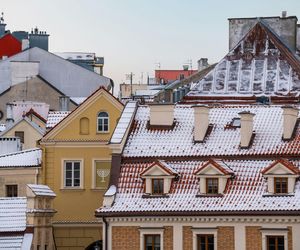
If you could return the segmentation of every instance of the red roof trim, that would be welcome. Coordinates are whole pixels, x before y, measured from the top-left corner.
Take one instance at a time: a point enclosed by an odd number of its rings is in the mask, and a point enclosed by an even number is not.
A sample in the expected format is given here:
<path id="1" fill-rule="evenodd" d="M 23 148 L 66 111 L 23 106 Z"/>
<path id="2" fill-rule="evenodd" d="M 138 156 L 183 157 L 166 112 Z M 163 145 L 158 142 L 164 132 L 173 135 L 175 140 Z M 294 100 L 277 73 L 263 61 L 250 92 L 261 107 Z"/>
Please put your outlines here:
<path id="1" fill-rule="evenodd" d="M 282 164 L 284 166 L 288 169 L 292 171 L 295 174 L 300 174 L 300 173 L 299 169 L 292 164 L 292 163 L 285 159 L 279 159 L 275 161 L 270 165 L 261 171 L 262 174 L 264 174 L 270 170 L 278 164 Z"/>
<path id="2" fill-rule="evenodd" d="M 44 118 L 40 115 L 32 108 L 24 115 L 27 116 L 27 117 L 32 114 L 33 115 L 35 116 L 43 122 L 46 123 L 47 122 L 45 118 Z"/>
<path id="3" fill-rule="evenodd" d="M 207 162 L 194 172 L 195 176 L 196 175 L 201 171 L 210 165 L 212 165 L 224 174 L 226 175 L 230 175 L 234 173 L 230 172 L 229 172 L 225 169 L 219 164 L 215 161 L 213 159 L 209 159 Z"/>

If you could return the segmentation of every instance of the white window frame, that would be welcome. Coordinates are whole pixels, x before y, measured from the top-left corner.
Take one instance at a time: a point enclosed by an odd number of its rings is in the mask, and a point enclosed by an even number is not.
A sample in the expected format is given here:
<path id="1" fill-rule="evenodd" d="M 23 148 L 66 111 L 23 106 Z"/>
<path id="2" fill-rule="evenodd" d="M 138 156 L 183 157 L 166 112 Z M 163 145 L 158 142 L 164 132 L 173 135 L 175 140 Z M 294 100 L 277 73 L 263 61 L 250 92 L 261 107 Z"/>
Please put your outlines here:
<path id="1" fill-rule="evenodd" d="M 110 163 L 111 166 L 111 159 L 107 158 L 103 159 L 105 158 L 98 159 L 100 158 L 93 158 L 92 161 L 92 184 L 91 188 L 97 190 L 105 190 L 108 188 L 102 188 L 96 187 L 96 176 L 97 178 L 96 171 L 96 162 L 101 162 Z M 111 174 L 111 169 L 110 167 L 110 173 L 108 174 Z"/>
<path id="2" fill-rule="evenodd" d="M 193 242 L 193 250 L 197 250 L 197 235 L 205 234 L 205 235 L 209 234 L 214 235 L 214 249 L 217 250 L 217 228 L 192 228 Z"/>
<path id="3" fill-rule="evenodd" d="M 83 159 L 77 159 L 71 158 L 73 159 L 62 159 L 62 173 L 61 188 L 64 189 L 72 189 L 70 190 L 79 189 L 83 189 L 84 185 L 84 179 L 83 166 L 84 162 Z M 65 177 L 66 171 L 66 163 L 69 162 L 79 162 L 80 164 L 80 186 L 66 186 L 66 175 Z"/>
<path id="4" fill-rule="evenodd" d="M 110 123 L 110 117 L 108 112 L 106 111 L 100 111 L 97 116 L 97 133 L 109 133 Z M 108 129 L 107 131 L 103 131 L 99 130 L 99 126 L 100 122 L 99 121 L 103 119 L 107 119 Z M 99 117 L 100 113 L 105 113 L 109 116 L 106 118 L 107 117 L 103 118 Z"/>
<path id="5" fill-rule="evenodd" d="M 263 228 L 260 230 L 262 234 L 262 250 L 267 250 L 267 236 L 284 236 L 284 250 L 288 250 L 288 228 Z"/>
<path id="6" fill-rule="evenodd" d="M 158 227 L 157 228 L 153 227 L 149 228 L 139 228 L 140 234 L 140 250 L 146 250 L 144 249 L 145 245 L 145 235 L 160 235 L 160 249 L 163 250 L 164 248 L 163 246 L 163 242 L 164 228 Z"/>

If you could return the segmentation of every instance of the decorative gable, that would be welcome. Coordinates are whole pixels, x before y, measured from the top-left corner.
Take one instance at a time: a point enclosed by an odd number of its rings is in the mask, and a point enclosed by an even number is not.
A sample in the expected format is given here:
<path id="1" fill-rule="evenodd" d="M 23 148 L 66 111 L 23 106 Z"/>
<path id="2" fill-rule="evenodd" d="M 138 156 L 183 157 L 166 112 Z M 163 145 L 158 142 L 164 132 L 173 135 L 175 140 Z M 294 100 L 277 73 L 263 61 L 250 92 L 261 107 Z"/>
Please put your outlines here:
<path id="1" fill-rule="evenodd" d="M 275 161 L 272 164 L 261 171 L 262 175 L 267 179 L 267 192 L 270 194 L 290 194 L 294 192 L 296 178 L 298 178 L 300 173 L 299 169 L 290 162 L 284 159 L 280 159 Z"/>
<path id="2" fill-rule="evenodd" d="M 170 192 L 170 188 L 172 183 L 172 179 L 179 175 L 178 174 L 175 170 L 170 167 L 166 162 L 159 160 L 150 165 L 150 166 L 140 173 L 140 177 L 145 180 L 145 193 L 151 195 L 162 195 L 166 194 Z"/>
<path id="3" fill-rule="evenodd" d="M 200 194 L 211 195 L 223 194 L 225 190 L 227 183 L 228 179 L 232 177 L 234 173 L 233 172 L 223 161 L 219 160 L 214 160 L 210 159 L 194 172 L 194 173 L 198 178 L 199 176 L 199 188 Z"/>

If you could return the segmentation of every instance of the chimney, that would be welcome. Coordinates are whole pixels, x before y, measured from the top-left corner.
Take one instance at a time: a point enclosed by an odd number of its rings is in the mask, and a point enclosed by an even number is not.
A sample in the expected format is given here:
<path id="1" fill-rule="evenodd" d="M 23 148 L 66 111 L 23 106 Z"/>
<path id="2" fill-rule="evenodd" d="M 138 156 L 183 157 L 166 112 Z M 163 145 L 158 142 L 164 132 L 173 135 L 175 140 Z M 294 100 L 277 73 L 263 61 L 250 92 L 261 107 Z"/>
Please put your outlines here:
<path id="1" fill-rule="evenodd" d="M 292 106 L 284 106 L 282 107 L 283 111 L 283 134 L 282 136 L 283 140 L 289 140 L 292 138 L 293 134 L 296 124 L 298 117 L 298 109 Z"/>
<path id="2" fill-rule="evenodd" d="M 60 96 L 59 99 L 59 105 L 60 111 L 69 111 L 69 107 L 70 99 L 68 96 Z"/>
<path id="3" fill-rule="evenodd" d="M 14 107 L 13 103 L 7 103 L 6 105 L 7 109 L 6 114 L 6 128 L 10 126 L 14 123 L 13 112 L 13 105 Z"/>
<path id="4" fill-rule="evenodd" d="M 244 111 L 239 113 L 240 117 L 241 126 L 240 131 L 240 147 L 243 148 L 248 148 L 250 145 L 251 140 L 253 133 L 253 117 L 256 115 L 248 111 Z"/>
<path id="5" fill-rule="evenodd" d="M 286 18 L 287 16 L 287 11 L 282 11 L 282 18 Z"/>
<path id="6" fill-rule="evenodd" d="M 174 105 L 172 104 L 151 104 L 150 107 L 150 126 L 172 126 L 174 121 Z"/>
<path id="7" fill-rule="evenodd" d="M 201 71 L 209 66 L 208 62 L 208 58 L 200 58 L 198 61 L 198 71 Z"/>
<path id="8" fill-rule="evenodd" d="M 4 22 L 3 12 L 2 15 L 0 18 L 0 37 L 2 37 L 5 33 L 5 29 L 6 25 Z"/>
<path id="9" fill-rule="evenodd" d="M 27 39 L 22 39 L 22 51 L 23 51 L 29 48 L 29 40 Z"/>
<path id="10" fill-rule="evenodd" d="M 38 47 L 47 51 L 48 51 L 49 43 L 49 36 L 46 32 L 42 32 L 36 27 L 37 28 L 33 29 L 29 35 L 29 38 L 30 48 L 37 47 Z"/>
<path id="11" fill-rule="evenodd" d="M 197 142 L 203 142 L 205 138 L 209 124 L 209 107 L 204 105 L 200 105 L 196 106 L 193 106 L 194 110 L 194 141 Z"/>

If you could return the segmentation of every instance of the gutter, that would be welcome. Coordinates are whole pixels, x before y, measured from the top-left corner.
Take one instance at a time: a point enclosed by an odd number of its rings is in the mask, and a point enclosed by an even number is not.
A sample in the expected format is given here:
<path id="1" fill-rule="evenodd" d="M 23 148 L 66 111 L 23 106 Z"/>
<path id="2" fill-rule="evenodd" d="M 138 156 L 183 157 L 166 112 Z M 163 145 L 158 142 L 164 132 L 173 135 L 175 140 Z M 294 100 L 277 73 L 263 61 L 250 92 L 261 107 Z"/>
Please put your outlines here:
<path id="1" fill-rule="evenodd" d="M 109 225 L 105 217 L 103 216 L 102 215 L 102 219 L 104 223 L 105 227 L 105 240 L 104 238 L 105 246 L 105 250 L 108 250 L 108 229 Z"/>

